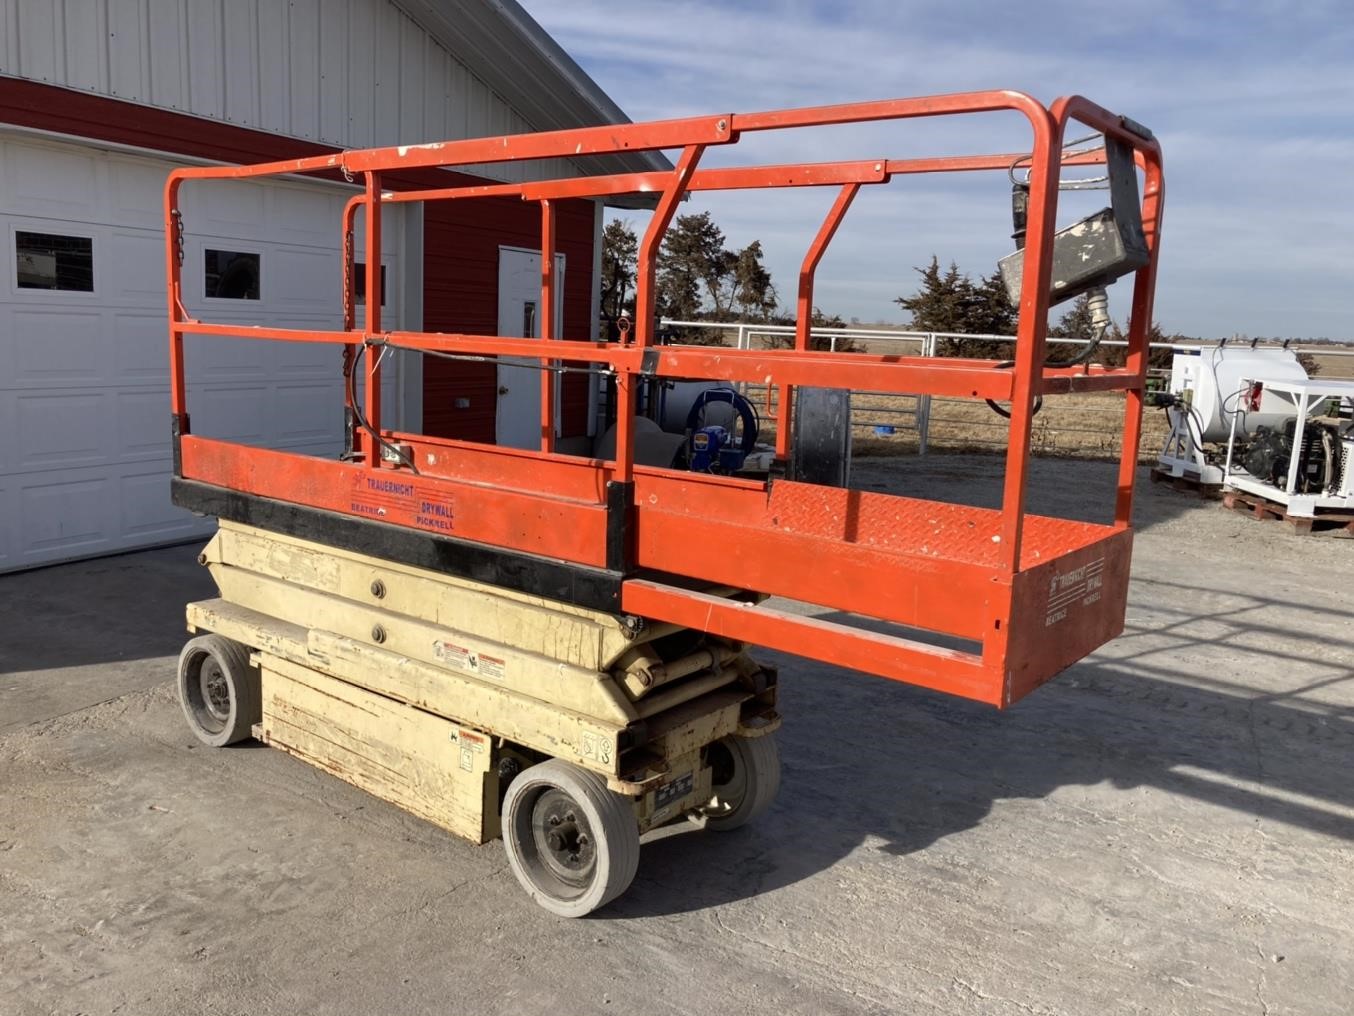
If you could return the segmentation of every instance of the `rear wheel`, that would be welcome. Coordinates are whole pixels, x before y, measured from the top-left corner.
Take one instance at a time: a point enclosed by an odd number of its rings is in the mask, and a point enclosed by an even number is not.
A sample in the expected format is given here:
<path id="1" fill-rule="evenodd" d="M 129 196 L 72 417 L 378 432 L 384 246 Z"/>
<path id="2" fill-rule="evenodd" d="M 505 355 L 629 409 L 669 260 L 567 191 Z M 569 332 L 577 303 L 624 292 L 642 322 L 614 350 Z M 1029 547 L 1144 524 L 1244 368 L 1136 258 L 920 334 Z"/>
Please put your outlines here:
<path id="1" fill-rule="evenodd" d="M 601 776 L 556 758 L 526 769 L 511 783 L 503 804 L 502 831 L 509 864 L 521 884 L 538 904 L 559 916 L 580 917 L 618 898 L 630 885 L 638 868 L 639 834 L 631 800 L 609 790 Z"/>
<path id="2" fill-rule="evenodd" d="M 207 746 L 220 747 L 250 738 L 252 725 L 261 720 L 261 697 L 259 672 L 249 664 L 249 648 L 220 635 L 210 634 L 197 637 L 186 643 L 179 657 L 177 686 L 179 698 L 188 724 L 197 738 Z"/>
<path id="3" fill-rule="evenodd" d="M 712 771 L 712 797 L 704 810 L 708 827 L 721 831 L 735 829 L 757 818 L 770 807 L 779 789 L 781 770 L 778 750 L 773 736 L 768 734 L 753 738 L 731 735 L 709 745 L 706 750 L 706 760 Z"/>

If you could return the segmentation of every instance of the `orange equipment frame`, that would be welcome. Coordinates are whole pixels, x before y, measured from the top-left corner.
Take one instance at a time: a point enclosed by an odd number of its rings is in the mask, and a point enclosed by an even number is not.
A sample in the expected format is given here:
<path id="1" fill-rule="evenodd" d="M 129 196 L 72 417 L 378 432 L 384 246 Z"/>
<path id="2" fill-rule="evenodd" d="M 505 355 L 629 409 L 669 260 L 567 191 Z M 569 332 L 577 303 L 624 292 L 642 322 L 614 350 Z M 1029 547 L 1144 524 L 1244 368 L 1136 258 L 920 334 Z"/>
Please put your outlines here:
<path id="1" fill-rule="evenodd" d="M 165 217 L 176 502 L 200 511 L 587 606 L 710 632 L 1005 707 L 1122 631 L 1127 595 L 1133 490 L 1163 201 L 1162 153 L 1149 132 L 1079 96 L 1044 105 L 1021 92 L 991 91 L 351 151 L 251 166 L 177 169 L 166 182 Z M 355 321 L 350 279 L 355 214 L 363 209 L 366 250 L 380 251 L 382 203 L 516 196 L 541 207 L 542 306 L 554 306 L 554 201 L 635 193 L 656 194 L 657 205 L 639 249 L 635 331 L 625 342 L 593 342 L 553 335 L 552 314 L 543 314 L 541 339 L 384 330 L 379 299 L 367 299 L 364 320 Z M 815 268 L 858 190 L 907 174 L 1007 169 L 1018 159 L 1030 167 L 1027 236 L 1014 363 L 812 351 L 809 338 Z M 777 453 L 790 451 L 793 389 L 808 386 L 1010 401 L 1011 411 L 1002 507 L 993 510 L 780 480 L 770 482 L 646 467 L 634 463 L 636 390 L 649 377 L 767 383 L 778 389 Z M 344 321 L 338 330 L 308 330 L 206 323 L 185 313 L 181 285 L 184 233 L 178 193 L 185 182 L 336 172 L 363 185 L 344 212 Z M 835 186 L 838 195 L 802 263 L 794 349 L 768 350 L 662 346 L 655 343 L 655 263 L 661 240 L 683 195 L 692 190 Z M 1135 276 L 1126 367 L 1043 367 L 1058 186 L 1062 165 L 1103 162 L 1104 152 L 1063 153 L 1063 137 L 1072 120 L 1132 147 L 1143 178 L 1141 213 L 1151 257 Z M 343 344 L 346 370 L 365 347 L 363 429 L 356 434 L 352 461 L 336 461 L 210 439 L 189 432 L 183 341 L 186 335 Z M 504 355 L 542 363 L 541 448 L 525 451 L 381 429 L 380 352 L 385 346 L 472 359 Z M 702 153 L 754 132 L 1008 110 L 1025 115 L 1033 134 L 1029 153 L 698 170 Z M 1064 392 L 1126 392 L 1114 523 L 1101 525 L 1026 514 L 1024 503 L 1034 400 Z M 660 149 L 681 150 L 673 171 L 410 191 L 383 191 L 382 172 Z M 558 455 L 553 446 L 554 373 L 568 364 L 615 374 L 618 436 L 613 460 Z M 970 651 L 940 647 L 916 634 L 884 634 L 767 606 L 766 594 L 964 640 Z M 380 257 L 367 255 L 366 293 L 380 292 Z"/>

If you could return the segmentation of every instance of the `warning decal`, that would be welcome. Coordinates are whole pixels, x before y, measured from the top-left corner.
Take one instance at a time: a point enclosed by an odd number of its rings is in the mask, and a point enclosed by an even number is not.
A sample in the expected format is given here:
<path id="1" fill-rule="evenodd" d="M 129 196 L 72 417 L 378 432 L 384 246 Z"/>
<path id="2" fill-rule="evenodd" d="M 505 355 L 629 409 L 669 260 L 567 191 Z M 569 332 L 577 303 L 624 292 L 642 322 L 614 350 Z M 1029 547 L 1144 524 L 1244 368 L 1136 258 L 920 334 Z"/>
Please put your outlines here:
<path id="1" fill-rule="evenodd" d="M 474 772 L 476 768 L 475 755 L 485 753 L 488 739 L 483 735 L 459 728 L 451 732 L 450 739 L 459 744 L 459 767 L 466 772 Z"/>
<path id="2" fill-rule="evenodd" d="M 505 677 L 506 661 L 500 658 L 477 652 L 470 647 L 442 640 L 436 640 L 433 645 L 434 657 L 448 666 L 479 677 L 500 680 Z"/>

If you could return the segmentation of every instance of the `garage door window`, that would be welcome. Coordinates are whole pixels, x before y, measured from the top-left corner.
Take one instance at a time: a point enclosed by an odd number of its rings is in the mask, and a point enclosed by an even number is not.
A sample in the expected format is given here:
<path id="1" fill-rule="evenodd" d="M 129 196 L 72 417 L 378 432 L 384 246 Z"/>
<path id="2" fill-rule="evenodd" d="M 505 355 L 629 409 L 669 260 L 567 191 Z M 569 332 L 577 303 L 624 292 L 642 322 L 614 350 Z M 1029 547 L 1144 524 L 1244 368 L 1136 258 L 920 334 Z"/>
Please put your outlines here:
<path id="1" fill-rule="evenodd" d="M 366 266 L 364 262 L 355 261 L 353 267 L 353 290 L 355 303 L 362 304 L 366 302 Z M 380 270 L 381 304 L 384 308 L 386 304 L 386 270 L 387 266 L 383 264 Z"/>
<path id="2" fill-rule="evenodd" d="M 93 292 L 92 241 L 90 237 L 19 231 L 15 232 L 17 283 L 18 288 Z"/>
<path id="3" fill-rule="evenodd" d="M 261 255 L 256 252 L 242 252 L 207 248 L 205 252 L 204 279 L 204 295 L 210 298 L 244 300 L 259 300 L 260 280 Z"/>

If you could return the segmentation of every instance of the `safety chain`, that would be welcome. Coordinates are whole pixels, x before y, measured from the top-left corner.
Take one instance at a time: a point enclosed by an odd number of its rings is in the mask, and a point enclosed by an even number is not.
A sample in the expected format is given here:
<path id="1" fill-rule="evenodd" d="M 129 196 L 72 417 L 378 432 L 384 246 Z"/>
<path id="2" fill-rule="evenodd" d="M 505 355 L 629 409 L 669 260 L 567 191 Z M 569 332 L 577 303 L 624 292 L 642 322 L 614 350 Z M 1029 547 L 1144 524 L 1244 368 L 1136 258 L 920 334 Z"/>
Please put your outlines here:
<path id="1" fill-rule="evenodd" d="M 181 267 L 185 261 L 185 233 L 183 217 L 181 210 L 175 208 L 171 214 L 174 224 L 174 228 L 176 239 L 177 257 L 178 263 Z"/>
<path id="2" fill-rule="evenodd" d="M 343 263 L 344 267 L 342 296 L 343 302 L 344 324 L 345 328 L 351 328 L 355 323 L 347 318 L 347 314 L 352 306 L 351 299 L 352 277 L 353 273 L 354 240 L 352 230 L 347 230 L 344 236 Z"/>

